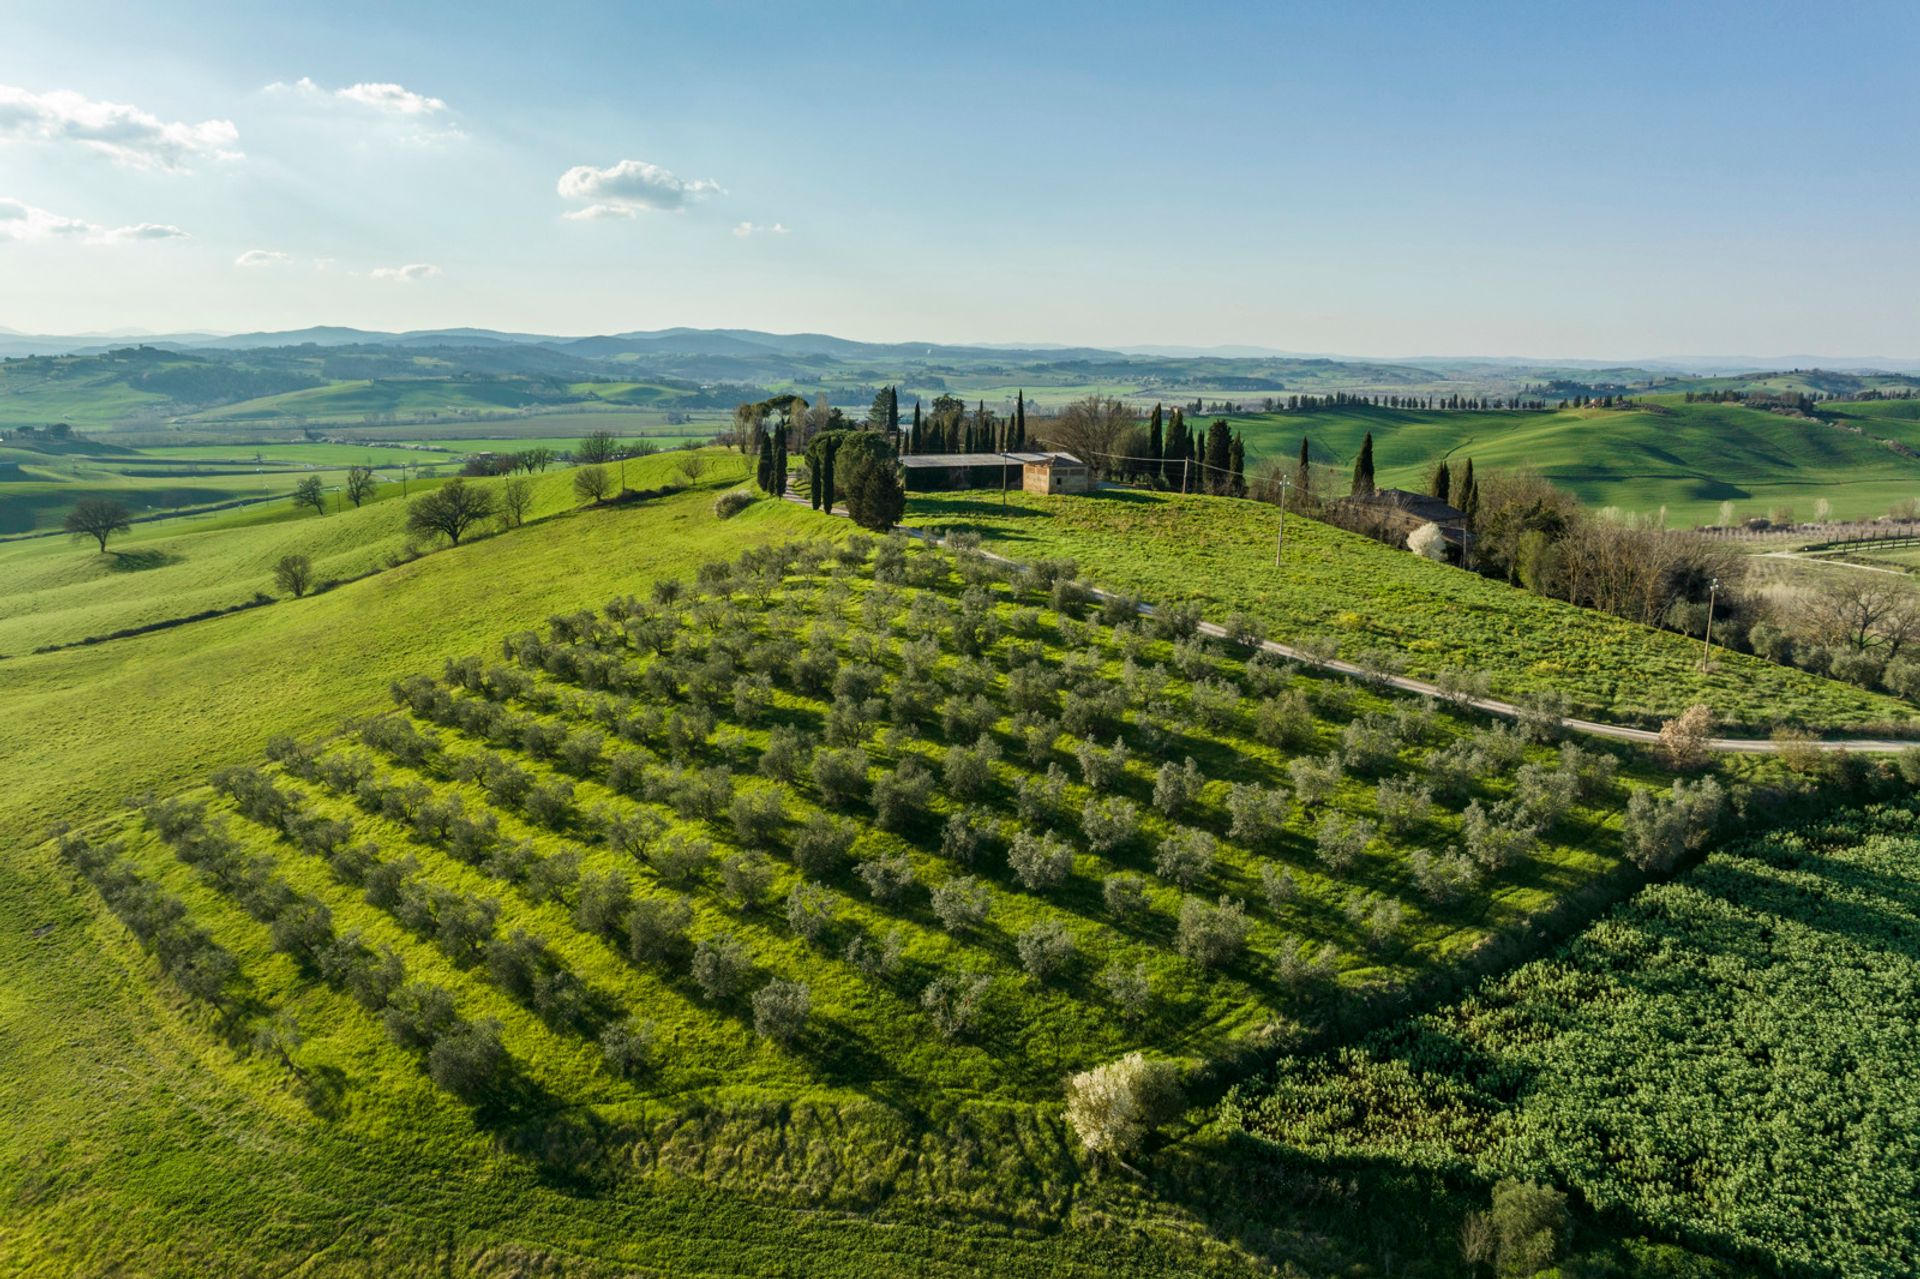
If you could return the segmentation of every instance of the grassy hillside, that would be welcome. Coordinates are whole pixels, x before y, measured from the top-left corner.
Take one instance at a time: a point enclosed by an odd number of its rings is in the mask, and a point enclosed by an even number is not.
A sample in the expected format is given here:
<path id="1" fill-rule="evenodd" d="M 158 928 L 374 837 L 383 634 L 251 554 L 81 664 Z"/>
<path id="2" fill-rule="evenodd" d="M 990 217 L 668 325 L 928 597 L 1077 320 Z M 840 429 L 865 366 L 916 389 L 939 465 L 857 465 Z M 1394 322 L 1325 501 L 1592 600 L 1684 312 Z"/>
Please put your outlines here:
<path id="1" fill-rule="evenodd" d="M 1552 903 L 1618 884 L 1618 784 L 1595 772 L 1556 801 L 1560 756 L 1364 690 L 1241 661 L 1235 653 L 1055 615 L 1043 580 L 1011 588 L 929 553 L 862 564 L 792 560 L 779 583 L 752 563 L 717 595 L 713 571 L 668 603 L 667 654 L 650 657 L 652 606 L 624 602 L 586 630 L 576 611 L 772 540 L 849 531 L 798 506 L 763 501 L 722 523 L 709 487 L 645 504 L 569 513 L 303 599 L 121 642 L 0 662 L 0 713 L 25 729 L 2 740 L 0 990 L 0 1098 L 17 1118 L 0 1140 L 14 1270 L 190 1273 L 301 1263 L 324 1270 L 516 1272 L 563 1249 L 577 1272 L 761 1273 L 799 1257 L 807 1273 L 1197 1273 L 1252 1270 L 1244 1241 L 1314 1274 L 1418 1254 L 1438 1226 L 1410 1199 L 1383 1232 L 1333 1167 L 1292 1173 L 1297 1198 L 1238 1205 L 1211 1193 L 1237 1166 L 1233 1150 L 1203 1135 L 1168 1149 L 1148 1184 L 1091 1176 L 1058 1117 L 1060 1072 L 1142 1042 L 1191 1059 L 1339 1014 L 1334 992 L 1388 986 L 1470 955 Z M 271 734 L 323 741 L 349 721 L 392 709 L 392 680 L 447 671 L 409 695 L 413 730 L 441 743 L 424 757 L 349 736 L 267 773 L 311 814 L 349 821 L 384 861 L 413 857 L 418 891 L 497 900 L 492 935 L 539 934 L 587 997 L 563 1017 L 411 915 L 375 901 L 255 809 L 202 789 L 216 768 L 257 763 Z M 333 933 L 391 947 L 411 978 L 446 987 L 465 1021 L 499 1020 L 513 1084 L 474 1105 L 448 1094 L 354 997 L 320 979 L 269 921 L 306 900 L 326 906 Z M 806 979 L 816 1016 L 791 1048 L 756 1041 L 746 992 L 718 1002 L 584 922 L 584 877 L 546 900 L 521 856 L 555 859 L 577 848 L 583 873 L 626 877 L 638 898 L 689 892 L 696 940 L 735 933 L 758 975 Z M 184 995 L 107 912 L 105 898 L 40 836 L 55 818 L 124 842 L 121 867 L 184 904 L 189 921 L 237 965 L 224 1015 Z M 1056 823 L 1070 855 L 1064 883 L 1026 882 L 1002 844 L 968 868 L 943 819 L 961 805 L 943 704 L 980 687 L 999 758 L 970 804 L 1010 835 Z M 663 855 L 672 832 L 712 842 L 716 861 L 750 837 L 687 789 L 718 764 L 733 767 L 737 794 L 785 794 L 785 824 L 769 841 L 767 905 L 743 912 L 711 863 L 686 883 Z M 1418 878 L 1414 850 L 1471 841 L 1466 807 L 1553 805 L 1534 851 L 1505 866 Z M 353 774 L 493 814 L 507 842 L 483 859 L 372 810 Z M 812 769 L 787 782 L 754 777 L 775 725 L 865 746 L 872 767 L 850 800 L 830 800 Z M 270 857 L 260 896 L 209 869 L 208 844 L 118 808 L 142 789 L 212 804 L 245 859 Z M 1176 953 L 1181 903 L 1225 893 L 1247 903 L 1247 948 L 1212 973 Z M 848 866 L 802 869 L 794 834 L 821 807 L 858 823 L 850 857 L 863 866 L 903 859 L 917 881 L 895 899 Z M 843 723 L 856 694 L 803 685 L 777 665 L 768 699 L 739 689 L 758 664 L 818 652 L 826 642 L 843 673 L 873 666 L 880 708 Z M 608 1072 L 588 1031 L 637 1013 L 654 1024 L 654 1064 L 633 1079 Z M 949 1040 L 938 1033 L 920 991 L 941 975 L 988 981 L 980 1023 Z M 1060 730 L 1078 716 L 1128 741 L 1133 761 L 1095 784 Z M 1111 848 L 1088 844 L 1082 811 L 1094 785 L 1137 806 L 1143 834 Z M 1438 802 L 1334 857 L 1353 821 L 1388 821 L 1383 776 L 1420 786 L 1431 775 Z M 950 936 L 928 891 L 968 874 L 985 889 L 985 919 Z M 830 944 L 807 944 L 783 906 L 805 874 L 836 908 Z M 1193 755 L 1207 784 L 1173 819 L 1156 806 L 1157 761 Z M 926 760 L 927 816 L 896 821 L 878 812 L 907 757 Z M 1023 973 L 1028 930 L 1052 923 L 1075 944 L 1069 966 L 1041 981 Z M 1177 820 L 1213 858 L 1183 892 L 1156 861 Z M 604 839 L 605 815 L 654 814 L 666 827 L 641 861 Z M 880 948 L 899 929 L 900 966 L 869 983 L 845 955 L 854 935 Z M 298 1076 L 249 1040 L 284 1014 L 299 1025 Z M 502 767 L 573 788 L 558 810 L 509 797 Z M 531 724 L 604 735 L 597 759 L 536 745 Z M 1142 975 L 1152 993 L 1136 1020 L 1103 979 L 1110 969 Z M 1141 913 L 1107 903 L 1107 874 L 1139 877 Z M 1230 782 L 1281 805 L 1232 821 Z M 682 738 L 672 724 L 704 703 L 719 727 Z M 1299 760 L 1324 779 L 1289 805 Z M 680 689 L 647 673 L 666 663 L 688 673 Z"/>
<path id="2" fill-rule="evenodd" d="M 1772 1273 L 1908 1276 L 1920 1265 L 1920 1233 L 1912 1209 L 1920 1188 L 1910 1137 L 1917 1095 L 1909 1063 L 1920 1046 L 1909 1008 L 1920 974 L 1920 831 L 1910 804 L 1763 835 L 1714 853 L 1681 880 L 1649 889 L 1553 955 L 1487 984 L 1470 998 L 1333 1054 L 1284 1061 L 1269 1081 L 1240 1090 L 1226 1109 L 1231 1121 L 1289 1150 L 1369 1165 L 1441 1171 L 1453 1178 L 1533 1177 L 1572 1190 L 1587 1207 L 1614 1220 L 1706 1242 L 1723 1255 L 1750 1258 Z"/>
<path id="3" fill-rule="evenodd" d="M 308 555 L 320 582 L 361 577 L 429 546 L 407 531 L 404 491 L 416 496 L 439 480 L 382 483 L 364 507 L 339 509 L 345 501 L 335 494 L 328 515 L 318 515 L 288 499 L 205 515 L 137 524 L 101 554 L 94 544 L 57 536 L 0 543 L 0 654 L 17 654 L 240 604 L 262 593 L 279 594 L 272 568 L 286 554 Z M 534 503 L 528 518 L 539 519 L 577 506 L 570 469 L 535 475 Z M 677 461 L 665 456 L 628 463 L 628 485 L 637 489 L 663 487 L 672 480 Z M 741 458 L 720 453 L 714 480 L 745 475 Z M 505 480 L 473 481 L 497 493 Z"/>
<path id="4" fill-rule="evenodd" d="M 390 415 L 418 418 L 443 414 L 451 416 L 515 410 L 557 398 L 530 384 L 516 382 L 383 379 L 333 382 L 328 385 L 233 403 L 198 415 L 199 420 L 227 423 L 295 418 L 319 422 L 348 421 Z"/>
<path id="5" fill-rule="evenodd" d="M 1040 497 L 1012 494 L 913 495 L 907 519 L 925 527 L 976 530 L 1011 556 L 1071 556 L 1093 579 L 1159 603 L 1190 602 L 1216 621 L 1244 611 L 1280 640 L 1325 636 L 1348 658 L 1386 652 L 1413 674 L 1434 677 L 1448 671 L 1482 672 L 1497 693 L 1519 696 L 1551 688 L 1566 693 L 1576 711 L 1619 721 L 1657 722 L 1700 700 L 1711 705 L 1724 724 L 1763 735 L 1782 723 L 1827 729 L 1913 720 L 1914 708 L 1894 699 L 1735 653 L 1717 654 L 1711 672 L 1699 671 L 1700 648 L 1688 639 L 1531 594 L 1309 520 L 1290 518 L 1283 564 L 1272 563 L 1279 513 L 1272 507 L 1247 501 L 1119 491 L 1084 497 Z"/>
<path id="6" fill-rule="evenodd" d="M 1314 459 L 1335 467 L 1350 467 L 1365 434 L 1373 433 L 1380 483 L 1424 491 L 1428 474 L 1439 460 L 1471 457 L 1480 469 L 1534 469 L 1591 505 L 1647 514 L 1664 508 L 1674 524 L 1715 523 L 1723 501 L 1732 501 L 1737 516 L 1764 515 L 1777 506 L 1794 507 L 1801 518 L 1812 518 L 1814 501 L 1827 498 L 1838 516 L 1882 515 L 1891 503 L 1920 495 L 1920 460 L 1891 452 L 1871 437 L 1895 435 L 1888 429 L 1862 434 L 1814 421 L 1730 405 L 1684 403 L 1677 398 L 1651 397 L 1642 409 L 1455 412 L 1362 408 L 1238 417 L 1234 424 L 1246 437 L 1249 458 L 1294 458 L 1303 435 L 1310 440 Z"/>

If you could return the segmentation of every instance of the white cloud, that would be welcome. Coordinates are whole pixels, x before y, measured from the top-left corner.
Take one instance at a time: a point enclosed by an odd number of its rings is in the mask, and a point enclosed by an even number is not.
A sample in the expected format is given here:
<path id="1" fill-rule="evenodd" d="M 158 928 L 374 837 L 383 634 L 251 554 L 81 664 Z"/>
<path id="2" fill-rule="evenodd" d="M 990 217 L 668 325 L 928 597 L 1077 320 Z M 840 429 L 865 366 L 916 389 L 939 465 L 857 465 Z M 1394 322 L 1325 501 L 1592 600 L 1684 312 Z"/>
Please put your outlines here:
<path id="1" fill-rule="evenodd" d="M 10 198 L 0 197 L 0 240 L 20 241 L 54 239 L 101 244 L 115 242 L 188 238 L 187 233 L 178 227 L 165 224 L 145 223 L 105 229 L 87 221 L 62 215 Z"/>
<path id="2" fill-rule="evenodd" d="M 235 266 L 251 268 L 265 267 L 285 264 L 291 261 L 291 255 L 281 251 L 256 249 L 243 252 L 235 260 Z"/>
<path id="3" fill-rule="evenodd" d="M 755 235 L 788 235 L 790 230 L 780 223 L 766 224 L 757 224 L 750 221 L 743 221 L 732 227 L 732 235 L 743 239 Z"/>
<path id="4" fill-rule="evenodd" d="M 417 93 L 392 82 L 364 82 L 329 91 L 307 76 L 292 83 L 276 82 L 267 86 L 268 92 L 292 94 L 321 102 L 345 102 L 367 107 L 387 114 L 415 117 L 436 114 L 448 108 L 444 100 Z"/>
<path id="5" fill-rule="evenodd" d="M 691 203 L 721 190 L 717 183 L 704 179 L 687 181 L 661 166 L 629 159 L 603 169 L 585 165 L 572 167 L 561 176 L 557 184 L 558 194 L 565 199 L 589 202 L 585 206 L 564 215 L 577 221 L 614 217 L 632 217 L 640 211 L 682 211 Z"/>
<path id="6" fill-rule="evenodd" d="M 436 265 L 421 263 L 415 263 L 394 267 L 383 267 L 373 269 L 370 274 L 374 279 L 404 282 L 411 282 L 431 278 L 441 274 L 439 269 Z"/>
<path id="7" fill-rule="evenodd" d="M 140 223 L 141 224 L 120 227 L 106 232 L 103 238 L 111 241 L 181 239 L 189 238 L 188 233 L 176 226 L 168 224 Z"/>
<path id="8" fill-rule="evenodd" d="M 0 85 L 0 141 L 70 143 L 99 151 L 130 167 L 184 172 L 191 160 L 207 157 L 223 160 L 240 160 L 237 129 L 230 121 L 210 120 L 195 124 L 168 122 L 131 105 L 94 100 L 64 89 L 38 95 L 16 86 Z"/>
<path id="9" fill-rule="evenodd" d="M 0 240 L 22 241 L 55 238 L 80 238 L 97 232 L 98 228 L 90 223 L 56 214 L 15 199 L 0 197 Z"/>

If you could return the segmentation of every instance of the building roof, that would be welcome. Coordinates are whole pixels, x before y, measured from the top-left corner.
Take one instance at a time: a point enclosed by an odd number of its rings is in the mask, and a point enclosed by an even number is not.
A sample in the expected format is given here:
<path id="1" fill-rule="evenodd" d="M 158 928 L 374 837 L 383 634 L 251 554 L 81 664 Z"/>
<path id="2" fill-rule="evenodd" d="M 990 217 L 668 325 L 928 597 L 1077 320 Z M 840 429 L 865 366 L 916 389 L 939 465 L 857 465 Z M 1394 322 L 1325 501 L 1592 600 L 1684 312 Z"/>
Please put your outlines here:
<path id="1" fill-rule="evenodd" d="M 1083 465 L 1077 457 L 1063 452 L 978 452 L 962 453 L 905 454 L 900 459 L 902 466 L 913 468 L 955 468 L 1053 464 Z"/>
<path id="2" fill-rule="evenodd" d="M 1464 523 L 1466 514 L 1435 496 L 1390 488 L 1378 490 L 1370 496 L 1350 497 L 1348 501 L 1366 505 L 1379 505 L 1390 506 L 1426 521 L 1442 525 Z"/>
<path id="3" fill-rule="evenodd" d="M 990 452 L 973 453 L 906 454 L 899 459 L 904 467 L 949 468 L 1008 466 L 1020 461 L 1019 456 Z"/>

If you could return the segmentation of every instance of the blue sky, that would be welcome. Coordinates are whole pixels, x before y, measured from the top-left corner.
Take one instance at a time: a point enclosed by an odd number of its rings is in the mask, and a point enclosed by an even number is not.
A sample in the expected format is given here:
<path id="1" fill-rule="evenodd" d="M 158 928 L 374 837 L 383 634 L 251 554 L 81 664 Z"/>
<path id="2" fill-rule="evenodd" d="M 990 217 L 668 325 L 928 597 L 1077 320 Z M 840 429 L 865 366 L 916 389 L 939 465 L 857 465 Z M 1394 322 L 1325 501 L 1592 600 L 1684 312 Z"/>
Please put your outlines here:
<path id="1" fill-rule="evenodd" d="M 1612 358 L 1719 353 L 1920 356 L 1920 9 L 1913 5 L 1619 4 L 817 4 L 170 3 L 164 6 L 9 0 L 0 47 L 0 325 L 33 332 L 472 325 L 570 334 L 690 325 L 824 331 L 868 339 L 1237 344 L 1373 355 L 1472 354 Z"/>

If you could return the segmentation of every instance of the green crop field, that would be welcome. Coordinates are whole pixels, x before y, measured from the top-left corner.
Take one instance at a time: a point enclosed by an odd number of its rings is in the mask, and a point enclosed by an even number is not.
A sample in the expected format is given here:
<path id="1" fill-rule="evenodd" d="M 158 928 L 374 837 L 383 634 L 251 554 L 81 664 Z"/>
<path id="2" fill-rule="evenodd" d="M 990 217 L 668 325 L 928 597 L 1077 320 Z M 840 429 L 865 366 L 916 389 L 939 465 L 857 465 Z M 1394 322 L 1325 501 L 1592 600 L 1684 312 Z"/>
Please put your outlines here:
<path id="1" fill-rule="evenodd" d="M 1256 619 L 1273 639 L 1326 638 L 1351 660 L 1372 652 L 1390 654 L 1412 674 L 1432 677 L 1448 671 L 1484 672 L 1496 692 L 1519 696 L 1551 689 L 1567 694 L 1575 711 L 1621 722 L 1656 723 L 1698 701 L 1711 705 L 1724 726 L 1765 735 L 1777 726 L 1796 724 L 1822 730 L 1913 721 L 1915 709 L 1903 702 L 1737 653 L 1716 654 L 1711 672 L 1699 671 L 1700 648 L 1689 639 L 1525 592 L 1310 520 L 1290 517 L 1283 564 L 1273 565 L 1278 510 L 1256 502 L 1119 491 L 1081 497 L 988 494 L 912 495 L 907 520 L 928 528 L 975 530 L 1008 555 L 1072 557 L 1093 579 L 1159 603 L 1188 602 L 1218 622 L 1239 611 Z"/>
<path id="2" fill-rule="evenodd" d="M 1682 879 L 1646 890 L 1556 954 L 1488 983 L 1468 999 L 1333 1053 L 1284 1061 L 1268 1081 L 1240 1089 L 1225 1108 L 1230 1121 L 1289 1151 L 1366 1166 L 1436 1171 L 1452 1178 L 1534 1177 L 1562 1186 L 1621 1227 L 1700 1241 L 1722 1255 L 1753 1261 L 1763 1273 L 1905 1276 L 1920 1268 L 1920 1181 L 1911 1141 L 1920 1098 L 1910 1066 L 1920 1046 L 1912 1009 L 1920 974 L 1920 825 L 1911 804 L 1847 814 L 1806 828 L 1768 832 L 1715 852 Z"/>
<path id="3" fill-rule="evenodd" d="M 1763 515 L 1783 506 L 1811 519 L 1815 501 L 1825 498 L 1839 517 L 1881 516 L 1893 503 L 1920 496 L 1920 461 L 1885 448 L 1875 438 L 1900 438 L 1899 417 L 1876 418 L 1866 432 L 1729 404 L 1686 404 L 1677 397 L 1652 396 L 1640 408 L 1462 412 L 1357 408 L 1233 417 L 1234 425 L 1246 438 L 1250 468 L 1260 458 L 1294 459 L 1303 435 L 1310 441 L 1314 461 L 1349 469 L 1366 433 L 1373 434 L 1379 483 L 1424 492 L 1428 474 L 1440 460 L 1472 458 L 1480 471 L 1529 468 L 1592 505 L 1641 514 L 1665 513 L 1670 524 L 1717 523 L 1722 502 L 1732 502 L 1736 516 Z M 1842 406 L 1844 410 L 1896 408 L 1911 401 Z"/>
<path id="4" fill-rule="evenodd" d="M 1178 1139 L 1145 1185 L 1092 1174 L 1059 1113 L 1061 1075 L 1139 1044 L 1196 1063 L 1327 1025 L 1365 998 L 1497 952 L 1543 910 L 1623 889 L 1618 808 L 1646 773 L 1591 752 L 1567 756 L 1379 692 L 1080 613 L 1075 591 L 929 550 L 760 551 L 721 569 L 745 548 L 847 533 L 846 523 L 766 500 L 723 522 L 710 505 L 736 467 L 697 489 L 637 504 L 553 512 L 534 523 L 318 594 L 104 645 L 0 660 L 0 712 L 27 730 L 0 740 L 0 836 L 11 847 L 0 931 L 0 1078 L 35 1081 L 32 1114 L 0 1136 L 0 1192 L 10 1195 L 9 1252 L 20 1270 L 206 1271 L 328 1257 L 326 1268 L 505 1270 L 563 1247 L 585 1272 L 762 1273 L 778 1248 L 814 1273 L 966 1270 L 986 1261 L 1011 1273 L 1198 1273 L 1255 1267 L 1246 1246 L 1318 1273 L 1371 1248 L 1363 1216 L 1326 1229 L 1308 1202 L 1251 1219 L 1209 1194 L 1234 1154 L 1203 1129 Z M 289 940 L 297 918 L 449 992 L 461 1027 L 497 1024 L 511 1072 L 466 1101 L 431 1081 L 453 1067 L 389 1039 L 386 1017 Z M 751 993 L 773 979 L 806 982 L 812 1016 L 787 1045 L 757 1035 Z M 698 964 L 672 945 L 633 956 L 631 910 L 685 894 Z M 257 536 L 308 527 L 367 550 L 389 534 L 399 502 L 262 526 Z M 313 822 L 351 824 L 352 841 L 411 887 L 368 891 L 390 872 L 313 851 Z M 631 1021 L 653 1044 L 639 1067 L 609 1070 L 598 1040 Z M 484 918 L 490 950 L 460 949 L 452 920 Z M 255 1031 L 298 1027 L 287 1067 Z M 146 1082 L 101 1106 L 99 1081 L 124 1071 Z M 1486 813 L 1537 832 L 1515 847 L 1489 833 Z M 182 901 L 186 924 L 155 924 L 153 893 Z M 138 790 L 184 799 L 130 813 L 118 802 Z M 1318 1196 L 1350 1193 L 1325 1169 L 1298 1182 Z M 86 839 L 39 843 L 54 820 L 74 822 Z M 232 963 L 214 1009 L 197 982 Z M 190 1239 L 172 1217 L 184 1193 L 197 1202 Z"/>

